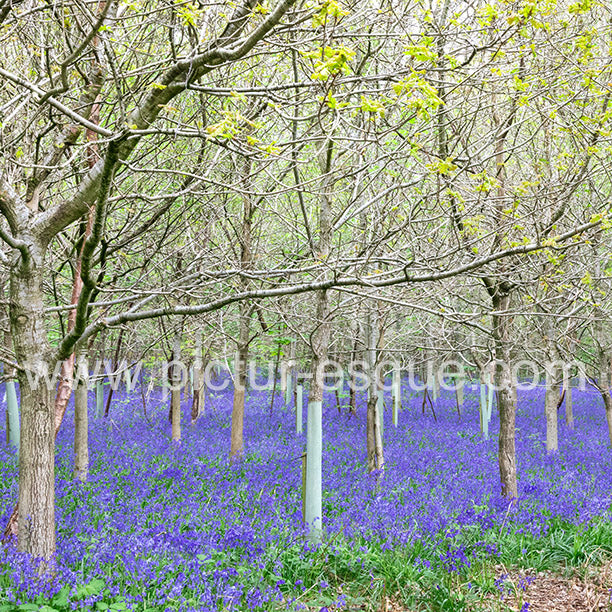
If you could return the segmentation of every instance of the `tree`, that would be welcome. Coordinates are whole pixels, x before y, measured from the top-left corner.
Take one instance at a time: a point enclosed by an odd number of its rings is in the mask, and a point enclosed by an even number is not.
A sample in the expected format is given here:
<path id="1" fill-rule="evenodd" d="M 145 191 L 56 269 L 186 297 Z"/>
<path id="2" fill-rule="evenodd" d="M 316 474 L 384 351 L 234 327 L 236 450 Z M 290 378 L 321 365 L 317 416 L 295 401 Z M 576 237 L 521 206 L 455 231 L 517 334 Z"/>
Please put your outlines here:
<path id="1" fill-rule="evenodd" d="M 97 17 L 86 15 L 88 25 L 83 38 L 78 26 L 66 27 L 70 17 L 55 22 L 52 13 L 42 12 L 39 16 L 53 29 L 59 44 L 68 40 L 72 51 L 67 58 L 58 52 L 59 81 L 32 57 L 29 69 L 21 74 L 35 74 L 30 81 L 2 67 L 0 75 L 18 98 L 26 97 L 30 103 L 51 113 L 52 121 L 46 130 L 44 115 L 27 116 L 21 127 L 39 136 L 23 154 L 29 166 L 42 160 L 41 169 L 24 178 L 13 161 L 6 169 L 0 183 L 0 211 L 9 227 L 0 229 L 0 237 L 13 251 L 10 266 L 10 323 L 15 355 L 21 367 L 19 371 L 22 419 L 19 500 L 18 548 L 38 558 L 50 559 L 55 549 L 54 512 L 54 440 L 55 428 L 52 391 L 43 385 L 32 384 L 25 373 L 48 371 L 50 364 L 70 358 L 85 328 L 90 300 L 96 286 L 94 271 L 95 255 L 103 236 L 115 176 L 119 170 L 129 168 L 128 158 L 170 101 L 185 92 L 204 76 L 217 68 L 245 57 L 281 20 L 295 0 L 282 0 L 264 18 L 253 24 L 254 1 L 248 0 L 237 7 L 222 32 L 202 49 L 199 45 L 185 56 L 169 55 L 158 72 L 158 79 L 130 100 L 128 109 L 122 96 L 115 98 L 116 108 L 95 123 L 90 120 L 96 100 L 109 73 L 113 75 L 110 87 L 129 87 L 129 74 L 117 74 L 117 65 L 102 29 L 110 26 L 110 19 L 117 17 L 117 5 L 108 0 Z M 80 275 L 83 285 L 77 305 L 74 325 L 56 350 L 51 349 L 47 335 L 43 286 L 46 258 L 51 242 L 73 223 L 93 209 L 92 233 L 83 241 Z M 60 162 L 82 134 L 85 128 L 107 139 L 106 149 L 97 163 L 80 176 L 76 186 L 69 176 L 58 176 L 50 170 L 61 170 Z M 102 41 L 108 65 L 94 63 L 89 74 L 73 77 L 69 71 L 91 53 L 97 54 L 90 44 L 97 35 Z M 112 25 L 115 32 L 122 29 L 123 22 L 115 20 Z M 79 100 L 75 108 L 69 103 L 75 92 Z M 76 21 L 78 9 L 75 5 L 72 16 Z M 47 150 L 40 159 L 41 146 Z M 187 13 L 184 18 L 188 24 L 191 17 Z"/>

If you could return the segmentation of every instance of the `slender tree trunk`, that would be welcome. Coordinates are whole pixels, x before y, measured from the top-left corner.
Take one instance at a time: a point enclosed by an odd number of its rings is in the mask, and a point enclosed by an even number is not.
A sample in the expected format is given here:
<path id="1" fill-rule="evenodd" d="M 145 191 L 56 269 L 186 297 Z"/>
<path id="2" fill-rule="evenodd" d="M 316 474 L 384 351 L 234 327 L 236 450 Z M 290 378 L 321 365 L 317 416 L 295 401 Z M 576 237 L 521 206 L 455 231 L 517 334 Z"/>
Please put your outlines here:
<path id="1" fill-rule="evenodd" d="M 194 385 L 192 402 L 191 417 L 192 426 L 196 422 L 199 416 L 204 407 L 204 382 L 203 359 L 203 354 L 202 337 L 199 333 L 196 340 L 196 355 L 193 370 L 193 385 Z"/>
<path id="2" fill-rule="evenodd" d="M 305 520 L 310 529 L 310 536 L 313 541 L 319 541 L 321 536 L 322 522 L 322 407 L 324 387 L 324 378 L 323 365 L 327 357 L 331 328 L 329 317 L 329 306 L 327 292 L 323 291 L 318 294 L 317 300 L 316 319 L 319 325 L 312 337 L 313 360 L 312 365 L 312 376 L 309 393 L 307 417 L 307 453 L 306 486 L 307 491 L 305 513 Z"/>
<path id="3" fill-rule="evenodd" d="M 113 367 L 113 372 L 116 372 L 119 367 L 119 361 L 125 328 L 123 326 L 120 331 L 115 352 L 114 356 Z M 104 413 L 105 418 L 109 416 L 112 399 L 114 391 L 112 385 L 111 385 L 107 396 Z"/>
<path id="4" fill-rule="evenodd" d="M 495 379 L 498 392 L 498 407 L 500 420 L 499 443 L 499 452 L 498 456 L 502 495 L 507 498 L 513 499 L 518 497 L 515 437 L 516 406 L 514 402 L 513 383 L 510 365 L 511 326 L 512 322 L 509 314 L 510 298 L 509 293 L 503 292 L 498 284 L 493 290 L 492 300 L 493 304 L 492 320 L 495 355 L 498 365 L 495 372 Z"/>
<path id="5" fill-rule="evenodd" d="M 248 349 L 252 308 L 248 302 L 241 302 L 240 307 L 240 326 L 238 348 L 236 355 L 231 431 L 230 448 L 230 461 L 234 463 L 241 460 L 244 452 L 244 419 L 247 376 L 247 365 L 249 353 Z"/>
<path id="6" fill-rule="evenodd" d="M 599 376 L 598 388 L 604 402 L 610 443 L 612 446 L 612 397 L 610 393 L 612 387 L 611 374 L 611 362 L 606 349 L 607 345 L 602 323 L 603 319 L 603 313 L 598 312 L 598 319 L 596 323 L 596 333 L 599 347 L 598 354 L 600 371 Z"/>
<path id="7" fill-rule="evenodd" d="M 56 431 L 59 431 L 72 391 L 75 360 L 74 352 L 70 357 L 63 362 L 60 371 L 60 377 L 55 400 L 55 425 Z M 80 257 L 79 257 L 73 283 L 73 288 L 71 300 L 71 305 L 76 306 L 82 290 L 83 284 L 80 274 L 81 266 Z M 68 318 L 67 333 L 70 333 L 74 327 L 76 319 L 76 308 L 69 310 Z"/>
<path id="8" fill-rule="evenodd" d="M 235 368 L 234 389 L 230 438 L 230 462 L 234 463 L 241 460 L 244 452 L 244 419 L 249 347 L 249 340 L 252 310 L 251 305 L 247 302 L 241 302 L 239 312 L 239 335 Z M 255 207 L 249 192 L 251 182 L 252 162 L 248 157 L 243 160 L 242 175 L 245 191 L 242 197 L 243 210 L 240 237 L 240 266 L 242 270 L 247 271 L 252 267 L 253 251 L 252 225 Z M 242 291 L 248 290 L 249 284 L 246 277 L 242 276 L 240 280 Z"/>
<path id="9" fill-rule="evenodd" d="M 179 442 L 181 438 L 181 370 L 176 363 L 172 369 L 172 392 L 170 402 L 172 413 L 172 440 Z M 172 357 L 173 361 L 180 361 L 181 357 L 181 334 L 177 332 L 174 338 L 174 347 L 172 351 Z"/>
<path id="10" fill-rule="evenodd" d="M 575 427 L 574 421 L 573 408 L 572 388 L 571 383 L 571 376 L 567 375 L 564 382 L 565 400 L 565 417 L 566 423 L 570 430 L 573 431 Z"/>
<path id="11" fill-rule="evenodd" d="M 289 361 L 283 369 L 285 370 L 286 385 L 284 401 L 284 404 L 286 408 L 290 407 L 294 389 L 294 377 L 296 345 L 295 339 L 292 338 L 289 349 Z"/>
<path id="12" fill-rule="evenodd" d="M 612 446 L 612 397 L 609 389 L 604 389 L 601 393 L 604 403 L 608 428 L 610 443 Z"/>
<path id="13" fill-rule="evenodd" d="M 367 409 L 367 459 L 369 472 L 384 469 L 384 460 L 382 430 L 382 415 L 379 410 L 378 393 L 382 386 L 380 375 L 376 370 L 381 358 L 384 339 L 384 330 L 379 313 L 375 311 L 375 314 L 369 313 L 368 318 L 368 340 L 367 344 L 369 356 L 370 380 L 369 393 Z"/>
<path id="14" fill-rule="evenodd" d="M 546 376 L 545 406 L 546 428 L 546 444 L 547 452 L 554 453 L 558 451 L 558 408 L 561 382 L 559 368 L 551 364 L 548 369 Z"/>
<path id="15" fill-rule="evenodd" d="M 20 427 L 19 404 L 17 399 L 16 386 L 15 380 L 7 380 L 5 384 L 6 406 L 6 443 L 11 445 L 18 450 L 20 442 Z M 9 352 L 12 350 L 12 341 L 9 333 L 5 333 L 4 338 L 4 344 Z M 6 367 L 4 369 L 5 375 L 15 377 L 15 373 L 12 368 Z"/>
<path id="16" fill-rule="evenodd" d="M 372 384 L 368 395 L 366 429 L 367 453 L 367 468 L 369 473 L 373 472 L 378 469 L 376 450 L 376 428 L 377 412 L 376 408 L 377 398 L 375 393 L 372 393 Z"/>
<path id="17" fill-rule="evenodd" d="M 172 370 L 171 410 L 172 436 L 172 440 L 176 442 L 181 441 L 181 390 L 180 386 L 181 380 L 181 368 L 175 363 Z M 175 335 L 173 346 L 173 361 L 178 362 L 181 357 L 181 335 L 179 331 Z"/>
<path id="18" fill-rule="evenodd" d="M 351 355 L 351 378 L 349 386 L 349 414 L 353 416 L 357 416 L 356 393 L 356 377 L 354 373 L 355 364 L 357 357 L 359 329 L 359 324 L 357 323 L 354 329 L 354 337 Z"/>
<path id="19" fill-rule="evenodd" d="M 74 417 L 75 421 L 74 438 L 74 478 L 83 482 L 87 481 L 89 464 L 88 437 L 88 393 L 87 380 L 79 376 L 75 389 L 74 400 Z M 77 372 L 81 373 L 86 371 L 87 363 L 86 356 L 78 354 L 77 360 L 84 362 L 77 367 Z"/>
<path id="20" fill-rule="evenodd" d="M 274 406 L 274 402 L 277 388 L 277 381 L 279 376 L 280 364 L 280 359 L 282 347 L 280 341 L 278 342 L 274 366 L 273 377 L 272 389 L 269 407 L 269 412 L 272 416 Z"/>
<path id="21" fill-rule="evenodd" d="M 518 494 L 515 436 L 516 406 L 516 397 L 511 367 L 512 319 L 510 311 L 512 285 L 506 280 L 507 272 L 506 264 L 502 262 L 497 268 L 497 277 L 482 278 L 492 301 L 492 333 L 497 364 L 494 374 L 500 423 L 498 443 L 498 457 L 502 495 L 508 499 L 516 499 Z M 515 119 L 516 104 L 509 117 L 505 119 L 503 126 L 495 108 L 493 112 L 493 122 L 498 130 L 495 145 L 496 177 L 498 181 L 497 195 L 494 206 L 496 229 L 493 245 L 497 248 L 504 241 L 505 221 L 504 209 L 507 205 L 505 155 L 506 139 Z"/>
<path id="22" fill-rule="evenodd" d="M 322 410 L 324 374 L 323 367 L 327 359 L 331 330 L 329 297 L 326 290 L 317 293 L 316 312 L 316 327 L 311 337 L 311 346 L 313 355 L 311 380 L 308 404 L 307 427 L 306 497 L 305 510 L 305 522 L 309 526 L 311 542 L 319 542 L 322 534 Z M 319 167 L 322 175 L 319 211 L 319 227 L 318 258 L 322 261 L 326 261 L 330 253 L 332 238 L 331 191 L 332 186 L 331 173 L 333 150 L 333 140 L 327 138 L 319 152 Z"/>
<path id="23" fill-rule="evenodd" d="M 194 386 L 194 390 L 192 399 L 191 412 L 191 423 L 193 426 L 196 422 L 200 413 L 200 399 L 201 371 L 196 365 L 194 365 L 193 372 Z"/>

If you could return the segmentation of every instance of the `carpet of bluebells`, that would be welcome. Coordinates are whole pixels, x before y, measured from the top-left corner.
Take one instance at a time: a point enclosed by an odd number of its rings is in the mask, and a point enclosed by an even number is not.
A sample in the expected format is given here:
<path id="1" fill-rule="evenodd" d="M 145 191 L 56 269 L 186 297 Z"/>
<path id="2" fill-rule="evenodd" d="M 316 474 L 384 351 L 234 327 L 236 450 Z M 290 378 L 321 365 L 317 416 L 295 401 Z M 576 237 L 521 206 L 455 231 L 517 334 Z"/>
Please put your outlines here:
<path id="1" fill-rule="evenodd" d="M 552 457 L 546 455 L 542 389 L 520 392 L 517 425 L 520 504 L 510 504 L 501 497 L 496 457 L 497 418 L 494 410 L 489 441 L 480 434 L 476 389 L 467 393 L 462 418 L 457 415 L 454 397 L 449 391 L 437 401 L 436 416 L 421 413 L 421 399 L 405 391 L 397 430 L 391 425 L 390 400 L 387 396 L 384 433 L 386 468 L 381 478 L 365 472 L 365 398 L 360 397 L 358 415 L 350 417 L 345 407 L 338 411 L 334 394 L 328 396 L 324 412 L 324 543 L 316 548 L 308 544 L 301 516 L 301 459 L 306 437 L 295 433 L 295 414 L 277 398 L 271 411 L 269 391 L 249 394 L 245 423 L 245 459 L 239 466 L 228 465 L 231 391 L 207 397 L 205 412 L 193 427 L 187 418 L 191 401 L 185 397 L 182 443 L 171 443 L 166 403 L 151 397 L 145 414 L 139 388 L 130 396 L 115 394 L 109 419 L 94 418 L 94 396 L 90 395 L 90 478 L 85 485 L 72 480 L 72 412 L 68 412 L 57 442 L 57 554 L 55 579 L 41 578 L 26 560 L 9 547 L 0 563 L 0 610 L 181 610 L 185 611 L 343 609 L 379 592 L 397 593 L 407 601 L 418 594 L 418 584 L 447 589 L 446 577 L 468 575 L 471 568 L 492 565 L 509 558 L 526 566 L 587 555 L 589 548 L 610 546 L 609 518 L 612 501 L 612 457 L 601 399 L 593 391 L 574 392 L 575 432 L 560 422 L 560 452 Z M 0 449 L 0 519 L 4 524 L 17 496 L 15 452 L 2 445 Z M 4 423 L 4 405 L 0 406 L 0 423 Z"/>

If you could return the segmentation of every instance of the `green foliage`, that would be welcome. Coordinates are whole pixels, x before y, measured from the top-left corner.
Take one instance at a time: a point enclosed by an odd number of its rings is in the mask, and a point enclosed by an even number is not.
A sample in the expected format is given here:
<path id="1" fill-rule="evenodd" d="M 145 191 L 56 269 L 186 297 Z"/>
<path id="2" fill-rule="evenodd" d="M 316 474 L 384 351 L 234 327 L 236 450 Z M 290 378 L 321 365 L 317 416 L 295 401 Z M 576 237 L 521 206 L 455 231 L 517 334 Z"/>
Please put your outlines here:
<path id="1" fill-rule="evenodd" d="M 177 3 L 176 12 L 181 22 L 185 26 L 189 26 L 196 27 L 198 21 L 204 12 L 204 10 L 199 8 L 197 5 L 191 2 L 187 2 L 185 3 Z"/>
<path id="2" fill-rule="evenodd" d="M 313 7 L 315 12 L 312 19 L 312 23 L 315 28 L 323 25 L 330 20 L 338 21 L 349 14 L 349 12 L 342 4 L 336 0 L 323 0 Z"/>
<path id="3" fill-rule="evenodd" d="M 422 36 L 419 44 L 407 45 L 404 52 L 409 56 L 420 62 L 429 61 L 435 61 L 437 58 L 437 54 L 433 46 L 434 42 L 434 38 L 430 36 Z"/>
<path id="4" fill-rule="evenodd" d="M 345 46 L 334 47 L 326 46 L 312 51 L 304 53 L 304 56 L 314 60 L 314 70 L 310 77 L 314 80 L 318 80 L 325 81 L 331 76 L 342 72 L 346 74 L 350 73 L 349 62 L 355 57 L 355 51 Z"/>
<path id="5" fill-rule="evenodd" d="M 415 111 L 418 116 L 425 119 L 429 119 L 431 111 L 436 109 L 443 104 L 443 100 L 438 96 L 438 90 L 423 78 L 423 72 L 413 71 L 410 76 L 393 84 L 392 87 L 393 91 L 397 97 L 397 102 Z"/>
<path id="6" fill-rule="evenodd" d="M 362 95 L 360 99 L 360 110 L 365 113 L 369 113 L 376 116 L 383 117 L 385 116 L 386 109 L 384 104 L 382 101 L 378 100 L 368 97 Z"/>

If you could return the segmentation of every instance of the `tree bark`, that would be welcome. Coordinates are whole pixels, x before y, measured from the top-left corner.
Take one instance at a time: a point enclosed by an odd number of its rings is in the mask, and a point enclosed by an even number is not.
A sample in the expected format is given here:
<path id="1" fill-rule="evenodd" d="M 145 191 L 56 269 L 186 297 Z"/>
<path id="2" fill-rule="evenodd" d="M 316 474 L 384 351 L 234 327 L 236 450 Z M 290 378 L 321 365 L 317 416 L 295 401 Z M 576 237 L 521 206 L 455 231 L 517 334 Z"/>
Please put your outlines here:
<path id="1" fill-rule="evenodd" d="M 178 443 L 181 439 L 181 390 L 180 386 L 181 380 L 181 371 L 177 363 L 174 363 L 172 371 L 171 409 L 172 440 Z M 175 335 L 173 347 L 173 361 L 178 362 L 181 357 L 181 335 L 179 331 Z"/>
<path id="2" fill-rule="evenodd" d="M 54 477 L 55 455 L 55 417 L 52 391 L 43 380 L 37 382 L 35 374 L 28 375 L 22 370 L 18 373 L 21 395 L 21 449 L 19 461 L 18 536 L 18 549 L 35 557 L 48 561 L 55 552 L 55 488 Z M 43 319 L 44 311 L 42 280 L 43 257 L 34 244 L 30 249 L 30 255 L 26 261 L 21 260 L 10 269 L 10 290 L 11 298 L 10 321 L 16 360 L 31 372 L 38 373 L 48 372 L 50 351 Z"/>
<path id="3" fill-rule="evenodd" d="M 382 387 L 382 383 L 376 370 L 380 360 L 384 339 L 383 326 L 377 311 L 374 316 L 370 313 L 368 317 L 368 340 L 367 344 L 369 357 L 370 379 L 369 392 L 367 408 L 367 453 L 368 473 L 384 469 L 384 459 L 382 438 L 381 421 L 382 416 L 379 412 L 378 401 L 378 392 Z"/>
<path id="4" fill-rule="evenodd" d="M 546 444 L 547 452 L 554 453 L 558 451 L 558 408 L 561 384 L 560 369 L 555 365 L 551 364 L 546 373 L 545 408 L 546 426 Z"/>
<path id="5" fill-rule="evenodd" d="M 125 327 L 122 327 L 120 331 L 115 352 L 112 367 L 113 365 L 113 372 L 117 372 L 119 368 L 119 359 L 121 354 L 121 350 Z M 106 400 L 104 414 L 105 419 L 109 416 L 114 390 L 111 384 Z M 121 377 L 120 375 L 118 381 Z M 179 346 L 180 349 L 180 343 Z"/>
<path id="6" fill-rule="evenodd" d="M 204 379 L 203 356 L 202 335 L 198 334 L 196 342 L 196 355 L 193 368 L 193 385 L 194 385 L 192 402 L 191 417 L 191 424 L 194 425 L 204 408 Z"/>
<path id="7" fill-rule="evenodd" d="M 612 445 L 612 397 L 609 389 L 601 390 L 601 393 L 604 403 L 608 428 L 609 437 L 610 441 L 610 445 Z"/>
<path id="8" fill-rule="evenodd" d="M 571 383 L 571 377 L 569 374 L 564 381 L 565 401 L 565 417 L 566 423 L 570 430 L 573 431 L 575 427 L 574 421 L 573 408 L 572 388 Z"/>
<path id="9" fill-rule="evenodd" d="M 493 304 L 492 321 L 492 328 L 497 364 L 495 374 L 500 422 L 498 457 L 502 494 L 506 498 L 513 499 L 518 497 L 515 434 L 516 406 L 514 402 L 513 383 L 510 365 L 511 326 L 512 320 L 509 314 L 510 296 L 498 285 L 493 289 L 492 300 Z"/>
<path id="10" fill-rule="evenodd" d="M 74 417 L 75 421 L 74 438 L 74 478 L 82 482 L 86 482 L 88 475 L 89 462 L 88 441 L 88 393 L 87 380 L 79 376 L 76 386 L 74 396 Z M 77 364 L 77 372 L 84 371 L 87 363 L 85 355 L 78 355 L 77 360 L 84 364 Z"/>
<path id="11" fill-rule="evenodd" d="M 236 463 L 242 459 L 244 451 L 244 420 L 247 374 L 248 349 L 250 328 L 251 308 L 248 302 L 242 302 L 240 305 L 240 325 L 238 349 L 236 355 L 231 431 L 230 448 L 230 463 Z"/>
<path id="12" fill-rule="evenodd" d="M 230 462 L 234 463 L 241 460 L 244 452 L 244 418 L 247 376 L 247 365 L 249 350 L 249 340 L 252 309 L 249 301 L 240 303 L 239 312 L 239 335 L 236 358 L 231 430 L 230 437 Z M 247 271 L 252 267 L 253 252 L 252 237 L 252 225 L 255 208 L 251 196 L 248 192 L 251 181 L 252 164 L 250 158 L 244 158 L 242 172 L 245 191 L 242 197 L 243 206 L 240 239 L 240 269 Z M 240 280 L 242 289 L 246 291 L 248 287 L 248 280 L 243 275 Z M 271 401 L 274 402 L 274 389 Z"/>
<path id="13" fill-rule="evenodd" d="M 322 534 L 322 406 L 324 387 L 324 364 L 327 359 L 331 330 L 329 298 L 326 290 L 318 292 L 316 306 L 316 327 L 311 336 L 311 346 L 313 355 L 311 380 L 308 403 L 307 430 L 306 495 L 305 520 L 310 529 L 310 537 L 312 542 L 319 542 Z M 332 185 L 331 174 L 333 150 L 333 140 L 328 139 L 323 142 L 319 155 L 319 168 L 322 176 L 319 209 L 319 241 L 317 247 L 317 257 L 324 262 L 330 254 L 332 238 L 331 192 Z"/>
<path id="14" fill-rule="evenodd" d="M 610 444 L 612 447 L 612 397 L 610 393 L 612 388 L 611 371 L 611 360 L 608 355 L 606 340 L 604 336 L 603 322 L 603 314 L 598 310 L 598 319 L 596 322 L 596 334 L 598 345 L 598 353 L 599 379 L 597 386 L 604 402 Z"/>

